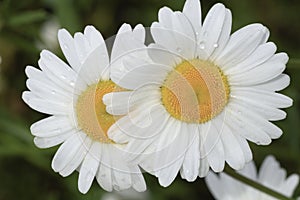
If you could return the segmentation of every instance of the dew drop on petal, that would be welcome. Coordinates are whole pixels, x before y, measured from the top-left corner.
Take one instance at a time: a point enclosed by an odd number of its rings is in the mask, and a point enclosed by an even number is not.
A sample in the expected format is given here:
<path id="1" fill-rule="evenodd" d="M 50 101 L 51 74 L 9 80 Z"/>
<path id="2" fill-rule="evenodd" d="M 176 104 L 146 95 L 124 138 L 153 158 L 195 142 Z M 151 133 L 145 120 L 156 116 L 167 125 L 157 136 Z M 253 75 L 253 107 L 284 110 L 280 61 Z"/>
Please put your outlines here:
<path id="1" fill-rule="evenodd" d="M 71 81 L 70 84 L 72 86 L 76 85 L 75 84 L 74 81 Z"/>
<path id="2" fill-rule="evenodd" d="M 176 50 L 179 54 L 180 53 L 182 52 L 182 49 L 178 47 Z"/>
<path id="3" fill-rule="evenodd" d="M 213 46 L 214 48 L 218 48 L 219 46 L 216 42 Z"/>
<path id="4" fill-rule="evenodd" d="M 205 50 L 205 42 L 203 41 L 202 40 L 199 44 L 199 48 L 203 50 L 204 48 Z"/>
<path id="5" fill-rule="evenodd" d="M 63 44 L 63 48 L 66 50 L 68 50 L 69 49 L 67 44 Z"/>

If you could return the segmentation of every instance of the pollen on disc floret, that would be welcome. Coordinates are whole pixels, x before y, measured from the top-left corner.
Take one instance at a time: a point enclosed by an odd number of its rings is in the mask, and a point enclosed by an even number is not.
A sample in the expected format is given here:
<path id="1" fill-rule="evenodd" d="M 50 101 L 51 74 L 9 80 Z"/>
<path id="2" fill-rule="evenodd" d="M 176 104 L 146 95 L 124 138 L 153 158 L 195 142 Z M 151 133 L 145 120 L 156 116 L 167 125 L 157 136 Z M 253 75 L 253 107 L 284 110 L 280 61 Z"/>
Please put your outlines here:
<path id="1" fill-rule="evenodd" d="M 179 120 L 189 123 L 205 123 L 213 118 L 221 112 L 228 102 L 230 90 L 230 88 L 226 77 L 218 66 L 211 62 L 198 59 L 194 59 L 190 60 L 186 60 L 177 65 L 167 76 L 161 88 L 161 99 L 164 106 L 171 116 Z"/>
<path id="2" fill-rule="evenodd" d="M 119 91 L 121 89 L 115 84 L 110 80 L 108 81 L 101 81 L 97 84 L 94 84 L 88 87 L 79 97 L 76 104 L 76 112 L 78 121 L 78 125 L 82 130 L 85 133 L 91 138 L 102 143 L 112 143 L 114 142 L 107 137 L 107 132 L 111 125 L 114 124 L 118 117 L 111 115 L 106 112 L 106 107 L 104 104 L 102 99 L 105 94 L 115 91 Z"/>

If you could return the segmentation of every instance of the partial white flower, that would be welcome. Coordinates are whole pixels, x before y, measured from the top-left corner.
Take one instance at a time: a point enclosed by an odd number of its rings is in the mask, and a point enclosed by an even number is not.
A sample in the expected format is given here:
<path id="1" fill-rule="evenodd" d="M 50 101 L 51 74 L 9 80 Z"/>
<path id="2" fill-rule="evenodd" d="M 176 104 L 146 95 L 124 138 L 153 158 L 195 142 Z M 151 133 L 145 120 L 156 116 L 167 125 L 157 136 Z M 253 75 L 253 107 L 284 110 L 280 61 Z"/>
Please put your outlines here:
<path id="1" fill-rule="evenodd" d="M 219 3 L 213 6 L 202 24 L 200 4 L 199 0 L 187 0 L 182 12 L 174 12 L 168 7 L 161 8 L 158 15 L 159 20 L 151 25 L 151 33 L 155 43 L 138 51 L 134 51 L 120 58 L 126 68 L 121 69 L 116 65 L 112 65 L 111 78 L 118 85 L 132 91 L 118 92 L 106 94 L 103 99 L 109 113 L 116 115 L 127 115 L 114 124 L 108 132 L 109 137 L 116 142 L 126 142 L 130 143 L 125 147 L 126 152 L 131 154 L 128 158 L 135 163 L 139 163 L 142 168 L 158 177 L 161 185 L 167 186 L 173 182 L 179 170 L 182 178 L 193 181 L 199 176 L 204 177 L 208 172 L 210 166 L 216 173 L 222 171 L 226 161 L 233 169 L 240 169 L 253 158 L 247 140 L 260 145 L 269 145 L 272 139 L 281 137 L 282 130 L 269 121 L 283 120 L 287 114 L 280 109 L 292 106 L 292 100 L 288 97 L 276 92 L 283 89 L 289 85 L 290 79 L 288 75 L 282 73 L 285 69 L 288 58 L 286 53 L 276 53 L 276 45 L 272 42 L 267 42 L 269 35 L 268 29 L 260 24 L 252 24 L 242 28 L 231 34 L 231 13 L 224 5 Z M 130 41 L 123 41 L 128 45 L 136 45 Z"/>
<path id="2" fill-rule="evenodd" d="M 149 192 L 138 192 L 131 189 L 127 189 L 129 190 L 118 191 L 107 193 L 102 196 L 101 200 L 146 200 L 150 199 L 149 196 L 150 198 Z"/>
<path id="3" fill-rule="evenodd" d="M 56 50 L 59 46 L 59 44 L 57 40 L 57 33 L 61 27 L 57 19 L 56 18 L 52 18 L 48 20 L 41 26 L 40 33 L 40 37 L 41 41 L 37 42 L 37 47 L 40 49 L 45 49 Z"/>
<path id="4" fill-rule="evenodd" d="M 144 191 L 146 188 L 145 182 L 138 166 L 128 164 L 122 155 L 122 150 L 127 144 L 114 142 L 107 137 L 107 130 L 115 121 L 115 117 L 109 114 L 105 110 L 105 106 L 102 101 L 102 96 L 106 93 L 122 89 L 115 84 L 110 79 L 110 72 L 109 63 L 125 52 L 133 50 L 124 46 L 116 41 L 113 47 L 113 54 L 110 59 L 105 42 L 101 34 L 92 26 L 87 26 L 83 33 L 75 33 L 74 38 L 63 28 L 58 33 L 58 37 L 60 45 L 65 56 L 70 65 L 69 66 L 54 54 L 46 50 L 41 51 L 41 57 L 38 63 L 41 70 L 31 66 L 26 66 L 26 74 L 28 77 L 26 84 L 30 91 L 25 91 L 22 96 L 23 100 L 33 109 L 51 116 L 34 123 L 31 127 L 31 132 L 35 136 L 34 143 L 41 148 L 48 148 L 62 143 L 55 155 L 52 161 L 52 168 L 61 175 L 65 177 L 69 175 L 77 169 L 79 172 L 78 187 L 81 193 L 87 193 L 95 177 L 101 187 L 107 191 L 127 189 L 131 187 L 138 191 Z M 124 24 L 119 30 L 118 37 L 128 38 L 143 43 L 145 38 L 144 28 L 140 25 L 136 26 L 133 30 L 128 24 Z"/>
<path id="5" fill-rule="evenodd" d="M 297 186 L 299 182 L 299 175 L 293 174 L 286 178 L 286 170 L 280 167 L 279 161 L 278 163 L 273 156 L 267 156 L 261 165 L 259 173 L 257 173 L 255 165 L 253 161 L 247 164 L 246 164 L 245 168 L 237 172 L 246 177 L 259 183 L 288 197 L 292 197 L 293 193 Z M 217 175 L 212 172 L 211 171 L 205 179 L 208 188 L 214 197 L 219 200 L 274 200 L 274 198 L 239 181 L 232 178 L 225 173 L 221 173 Z"/>

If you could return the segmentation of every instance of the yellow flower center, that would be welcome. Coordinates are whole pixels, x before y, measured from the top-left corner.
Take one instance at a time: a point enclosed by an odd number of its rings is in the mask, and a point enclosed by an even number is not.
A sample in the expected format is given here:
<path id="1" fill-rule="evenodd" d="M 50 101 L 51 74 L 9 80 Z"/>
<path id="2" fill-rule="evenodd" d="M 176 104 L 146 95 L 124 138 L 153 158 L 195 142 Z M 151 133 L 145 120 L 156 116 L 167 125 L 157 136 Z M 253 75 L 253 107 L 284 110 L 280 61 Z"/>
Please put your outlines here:
<path id="1" fill-rule="evenodd" d="M 100 81 L 100 83 L 89 86 L 79 97 L 76 106 L 76 110 L 78 125 L 82 130 L 84 132 L 92 139 L 99 142 L 104 143 L 112 143 L 114 142 L 107 137 L 107 132 L 111 125 L 115 123 L 115 121 L 120 117 L 113 116 L 106 112 L 106 107 L 103 102 L 102 99 L 105 94 L 115 91 L 121 91 L 121 88 L 111 81 Z"/>
<path id="2" fill-rule="evenodd" d="M 220 69 L 220 68 L 211 62 L 198 59 L 192 59 L 194 60 L 184 61 L 175 67 L 175 69 L 168 74 L 161 89 L 161 99 L 164 106 L 171 116 L 179 120 L 189 123 L 204 123 L 210 120 L 216 116 L 221 112 L 228 102 L 230 89 L 227 78 Z"/>

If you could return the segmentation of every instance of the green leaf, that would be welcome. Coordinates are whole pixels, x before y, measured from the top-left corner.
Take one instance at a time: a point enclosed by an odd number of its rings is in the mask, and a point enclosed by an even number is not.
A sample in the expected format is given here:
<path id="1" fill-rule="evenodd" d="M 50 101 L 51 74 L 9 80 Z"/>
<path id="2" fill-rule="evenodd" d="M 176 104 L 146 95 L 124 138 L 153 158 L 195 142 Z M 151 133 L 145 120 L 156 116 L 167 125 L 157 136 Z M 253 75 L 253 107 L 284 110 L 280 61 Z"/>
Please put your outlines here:
<path id="1" fill-rule="evenodd" d="M 8 24 L 9 26 L 14 27 L 29 24 L 36 22 L 42 21 L 42 20 L 46 19 L 47 15 L 47 14 L 45 11 L 41 10 L 36 10 L 34 11 L 30 11 L 24 12 L 18 15 L 13 16 L 9 19 Z"/>

